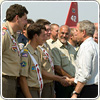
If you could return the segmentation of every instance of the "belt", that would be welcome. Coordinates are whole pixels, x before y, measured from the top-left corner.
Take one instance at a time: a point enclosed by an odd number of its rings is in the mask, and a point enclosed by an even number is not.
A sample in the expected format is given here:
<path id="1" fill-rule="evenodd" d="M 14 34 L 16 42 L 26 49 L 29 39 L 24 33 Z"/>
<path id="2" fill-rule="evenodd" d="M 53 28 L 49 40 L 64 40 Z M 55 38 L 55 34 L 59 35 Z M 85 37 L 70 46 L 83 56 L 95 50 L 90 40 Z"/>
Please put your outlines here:
<path id="1" fill-rule="evenodd" d="M 9 79 L 14 79 L 14 80 L 18 78 L 15 76 L 14 76 L 2 75 L 2 77 Z"/>
<path id="2" fill-rule="evenodd" d="M 99 85 L 93 84 L 90 85 L 85 85 L 85 87 L 97 86 Z"/>
<path id="3" fill-rule="evenodd" d="M 40 88 L 36 87 L 29 87 L 29 90 L 35 90 L 40 91 Z"/>
<path id="4" fill-rule="evenodd" d="M 52 82 L 48 83 L 44 83 L 44 87 L 45 85 L 48 86 L 53 86 L 55 84 Z"/>

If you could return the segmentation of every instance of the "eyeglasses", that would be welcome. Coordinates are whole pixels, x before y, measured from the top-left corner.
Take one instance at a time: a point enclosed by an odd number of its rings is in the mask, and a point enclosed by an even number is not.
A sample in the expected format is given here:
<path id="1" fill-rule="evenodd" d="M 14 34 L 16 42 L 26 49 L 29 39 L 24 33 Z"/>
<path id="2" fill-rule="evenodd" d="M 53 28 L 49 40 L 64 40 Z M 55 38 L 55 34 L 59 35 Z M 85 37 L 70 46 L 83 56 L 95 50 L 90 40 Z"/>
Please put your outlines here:
<path id="1" fill-rule="evenodd" d="M 46 29 L 47 32 L 51 31 L 51 29 Z"/>

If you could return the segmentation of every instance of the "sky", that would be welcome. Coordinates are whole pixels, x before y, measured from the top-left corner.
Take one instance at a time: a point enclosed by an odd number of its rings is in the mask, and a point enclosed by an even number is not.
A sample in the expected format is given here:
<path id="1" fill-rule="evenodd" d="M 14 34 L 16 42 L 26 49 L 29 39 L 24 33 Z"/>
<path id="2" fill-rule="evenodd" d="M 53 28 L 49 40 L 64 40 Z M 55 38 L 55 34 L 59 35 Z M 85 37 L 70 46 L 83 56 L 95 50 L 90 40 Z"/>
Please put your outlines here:
<path id="1" fill-rule="evenodd" d="M 28 10 L 29 11 L 28 18 L 32 18 L 35 22 L 36 19 L 43 18 L 47 19 L 52 23 L 56 23 L 60 25 L 64 24 L 66 19 L 70 4 L 70 2 L 57 2 L 49 3 L 43 2 L 45 3 L 38 2 L 37 4 L 34 2 L 29 3 L 27 2 L 28 3 L 21 2 L 23 3 L 18 3 L 24 5 Z M 78 9 L 79 17 L 79 21 L 88 19 L 89 20 L 93 22 L 98 22 L 99 15 L 98 12 L 98 4 L 95 2 L 90 2 L 86 1 L 88 2 L 78 2 Z M 4 2 L 2 3 L 1 8 L 2 12 L 1 10 L 1 18 L 2 18 L 1 20 L 5 17 L 6 13 L 6 11 L 10 5 L 14 4 L 14 1 L 9 3 L 5 2 L 5 4 L 3 4 Z M 1 98 L 0 96 L 0 100 L 4 100 Z M 100 96 L 99 98 L 96 99 L 99 100 L 100 100 Z M 99 2 L 100 2 L 100 0 L 96 0 Z M 3 0 L 0 0 L 1 3 Z M 61 100 L 60 98 L 59 100 Z"/>
<path id="2" fill-rule="evenodd" d="M 1 5 L 1 18 L 2 18 L 1 20 L 5 18 L 6 14 L 6 10 L 8 9 L 10 5 L 17 3 L 22 5 L 26 7 L 29 13 L 28 13 L 27 17 L 35 21 L 38 19 L 42 18 L 45 19 L 49 20 L 51 23 L 55 23 L 61 25 L 65 24 L 65 23 L 67 16 L 70 5 L 71 2 L 69 1 L 29 1 L 31 2 L 27 1 L 18 1 L 20 2 L 16 1 L 18 2 L 12 1 L 14 2 L 9 1 L 5 2 L 5 0 Z M 99 8 L 98 10 L 99 6 L 98 3 L 94 1 L 88 2 L 90 1 L 86 2 L 88 1 L 82 2 L 83 1 L 79 2 L 78 0 L 78 13 L 79 21 L 85 20 L 89 20 L 93 22 L 93 23 L 97 23 L 98 22 L 99 14 L 99 10 L 98 12 Z"/>

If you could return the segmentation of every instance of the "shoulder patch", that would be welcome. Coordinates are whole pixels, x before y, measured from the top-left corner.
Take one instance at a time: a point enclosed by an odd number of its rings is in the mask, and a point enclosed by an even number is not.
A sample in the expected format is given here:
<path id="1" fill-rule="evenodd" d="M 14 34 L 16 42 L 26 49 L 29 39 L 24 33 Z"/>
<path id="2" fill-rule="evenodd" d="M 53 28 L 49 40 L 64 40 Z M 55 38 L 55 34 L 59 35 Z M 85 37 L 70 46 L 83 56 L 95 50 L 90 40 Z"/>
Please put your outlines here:
<path id="1" fill-rule="evenodd" d="M 19 64 L 21 64 L 21 67 L 25 67 L 27 63 L 24 61 L 23 61 Z"/>
<path id="2" fill-rule="evenodd" d="M 12 45 L 12 50 L 16 52 L 17 52 L 17 47 L 14 45 Z"/>
<path id="3" fill-rule="evenodd" d="M 3 37 L 5 34 L 5 32 L 3 30 L 2 33 Z"/>
<path id="4" fill-rule="evenodd" d="M 35 70 L 36 70 L 35 64 L 34 66 L 33 64 L 31 68 L 33 72 Z"/>
<path id="5" fill-rule="evenodd" d="M 5 27 L 3 27 L 2 30 L 7 30 L 7 28 Z"/>
<path id="6" fill-rule="evenodd" d="M 28 57 L 28 53 L 22 53 L 22 57 Z"/>

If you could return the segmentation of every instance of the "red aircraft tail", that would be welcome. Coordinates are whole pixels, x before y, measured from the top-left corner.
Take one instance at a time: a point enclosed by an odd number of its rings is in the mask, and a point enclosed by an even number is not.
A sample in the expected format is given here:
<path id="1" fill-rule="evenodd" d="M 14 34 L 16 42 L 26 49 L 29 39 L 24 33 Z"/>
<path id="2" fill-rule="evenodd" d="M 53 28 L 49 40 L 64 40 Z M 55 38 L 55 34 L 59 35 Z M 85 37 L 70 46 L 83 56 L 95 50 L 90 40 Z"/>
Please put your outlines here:
<path id="1" fill-rule="evenodd" d="M 76 25 L 78 21 L 78 6 L 77 2 L 71 2 L 71 3 L 67 17 L 65 24 L 66 25 L 68 25 L 70 27 L 76 27 Z"/>

